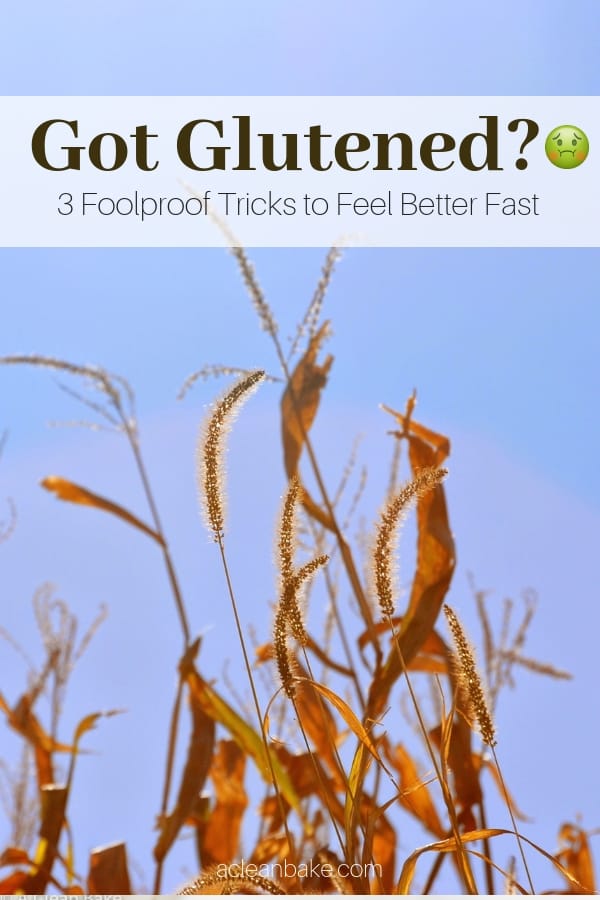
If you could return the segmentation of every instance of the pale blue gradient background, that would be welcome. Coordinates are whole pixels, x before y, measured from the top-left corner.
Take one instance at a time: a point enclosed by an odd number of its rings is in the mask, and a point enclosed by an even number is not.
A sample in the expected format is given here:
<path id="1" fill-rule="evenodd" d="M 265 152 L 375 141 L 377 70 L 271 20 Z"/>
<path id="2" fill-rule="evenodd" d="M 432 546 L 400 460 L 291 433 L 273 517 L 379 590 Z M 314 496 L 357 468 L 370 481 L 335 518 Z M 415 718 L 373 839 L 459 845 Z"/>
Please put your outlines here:
<path id="1" fill-rule="evenodd" d="M 372 476 L 362 512 L 372 521 L 385 483 L 391 420 L 376 409 L 381 401 L 400 408 L 414 386 L 419 389 L 419 420 L 450 435 L 454 444 L 448 490 L 459 561 L 450 599 L 477 634 L 466 572 L 473 570 L 480 585 L 494 589 L 492 604 L 530 585 L 539 591 L 540 606 L 526 650 L 575 673 L 574 683 L 553 683 L 524 673 L 514 694 L 504 696 L 499 713 L 500 752 L 509 787 L 534 820 L 525 833 L 550 850 L 561 822 L 580 813 L 587 828 L 600 826 L 597 705 L 598 539 L 600 532 L 600 480 L 597 467 L 599 374 L 598 251 L 423 251 L 349 251 L 339 265 L 326 305 L 334 325 L 334 369 L 314 437 L 332 486 L 358 432 L 367 434 L 360 453 Z M 233 4 L 111 2 L 100 7 L 57 1 L 48 9 L 28 1 L 4 10 L 0 43 L 0 80 L 4 94 L 599 94 L 600 8 L 596 2 L 506 2 L 494 10 L 479 3 L 374 3 L 368 7 L 339 2 Z M 78 868 L 85 871 L 90 847 L 123 838 L 151 887 L 152 821 L 160 802 L 167 716 L 172 701 L 179 635 L 160 558 L 148 540 L 100 513 L 59 504 L 36 486 L 50 472 L 73 478 L 146 514 L 131 462 L 122 441 L 85 431 L 47 429 L 47 421 L 80 419 L 82 412 L 44 372 L 0 370 L 0 427 L 11 432 L 0 466 L 0 497 L 12 496 L 20 513 L 16 533 L 0 550 L 2 601 L 0 623 L 31 647 L 31 596 L 39 583 L 50 579 L 86 624 L 103 601 L 111 613 L 76 673 L 65 711 L 63 738 L 82 715 L 97 709 L 126 706 L 128 715 L 102 723 L 86 744 L 100 752 L 78 764 L 72 812 Z M 277 374 L 274 353 L 260 330 L 230 255 L 219 251 L 5 251 L 1 251 L 0 353 L 34 351 L 102 365 L 127 376 L 136 387 L 144 446 L 196 633 L 212 625 L 202 652 L 202 671 L 221 680 L 224 659 L 236 674 L 237 651 L 215 552 L 197 515 L 192 459 L 198 423 L 218 385 L 201 386 L 181 405 L 173 398 L 188 373 L 209 361 L 263 367 Z M 272 533 L 284 480 L 278 444 L 278 388 L 267 385 L 252 399 L 235 426 L 231 442 L 230 541 L 243 616 L 265 638 L 273 592 Z M 284 335 L 292 334 L 319 276 L 322 251 L 255 251 L 251 253 Z M 25 667 L 5 642 L 0 654 L 0 690 L 13 702 L 23 688 Z M 165 889 L 174 888 L 195 865 L 191 843 L 183 842 L 166 871 Z M 538 889 L 560 887 L 560 880 L 535 862 Z M 401 858 L 423 838 L 403 830 Z M 1 755 L 11 759 L 16 743 L 3 730 Z M 509 825 L 500 805 L 490 812 L 491 825 Z M 408 582 L 410 551 L 401 577 Z M 515 849 L 505 845 L 499 863 Z"/>

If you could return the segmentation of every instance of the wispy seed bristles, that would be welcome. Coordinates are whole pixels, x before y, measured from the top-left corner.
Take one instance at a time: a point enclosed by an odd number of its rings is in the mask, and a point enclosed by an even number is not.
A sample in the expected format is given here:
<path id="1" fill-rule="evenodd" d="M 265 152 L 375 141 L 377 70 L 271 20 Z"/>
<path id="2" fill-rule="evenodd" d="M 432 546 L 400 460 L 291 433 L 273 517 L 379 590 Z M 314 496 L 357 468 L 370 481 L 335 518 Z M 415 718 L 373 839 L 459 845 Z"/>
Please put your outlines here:
<path id="1" fill-rule="evenodd" d="M 426 468 L 420 471 L 412 481 L 408 483 L 388 502 L 380 516 L 371 553 L 371 570 L 374 594 L 377 598 L 382 614 L 386 617 L 393 615 L 398 592 L 396 567 L 394 553 L 398 532 L 412 503 L 439 484 L 447 474 L 447 469 Z"/>
<path id="2" fill-rule="evenodd" d="M 259 370 L 241 379 L 215 403 L 211 414 L 207 416 L 201 427 L 197 456 L 197 475 L 200 497 L 208 528 L 212 531 L 215 541 L 220 541 L 224 535 L 225 519 L 225 496 L 224 481 L 226 438 L 238 408 L 242 401 L 246 400 L 264 376 L 264 372 Z"/>
<path id="3" fill-rule="evenodd" d="M 468 696 L 474 717 L 479 727 L 480 733 L 484 743 L 491 747 L 496 746 L 495 728 L 486 697 L 481 677 L 478 671 L 473 650 L 457 617 L 453 611 L 448 605 L 444 604 L 444 610 L 454 642 L 458 660 L 457 675 L 462 682 L 461 687 Z"/>
<path id="4" fill-rule="evenodd" d="M 538 674 L 545 675 L 558 679 L 569 680 L 573 678 L 572 674 L 566 671 L 558 669 L 550 664 L 543 663 L 525 656 L 513 650 L 508 651 L 497 651 L 500 659 L 520 665 L 529 670 Z"/>
<path id="5" fill-rule="evenodd" d="M 295 658 L 289 647 L 290 630 L 286 615 L 280 604 L 276 610 L 273 637 L 273 643 L 276 663 L 281 684 L 285 693 L 289 699 L 294 700 L 296 693 L 295 678 L 294 671 L 296 667 Z"/>
<path id="6" fill-rule="evenodd" d="M 293 571 L 293 561 L 297 543 L 297 503 L 300 486 L 298 478 L 295 474 L 290 480 L 282 507 L 278 531 L 278 559 L 281 584 L 280 593 L 284 590 L 286 583 L 291 579 Z"/>
<path id="7" fill-rule="evenodd" d="M 294 572 L 289 580 L 283 585 L 276 610 L 274 630 L 274 647 L 276 660 L 281 682 L 285 692 L 291 700 L 295 695 L 294 675 L 295 659 L 289 648 L 289 640 L 292 636 L 301 646 L 306 646 L 308 640 L 302 616 L 301 608 L 302 590 L 305 584 L 319 568 L 327 563 L 329 558 L 327 555 L 321 555 L 310 561 Z"/>
<path id="8" fill-rule="evenodd" d="M 328 555 L 323 554 L 308 562 L 295 572 L 286 587 L 281 599 L 282 608 L 287 615 L 291 633 L 301 645 L 305 646 L 308 640 L 302 616 L 302 609 L 303 591 L 305 584 L 319 568 L 328 562 Z"/>
<path id="9" fill-rule="evenodd" d="M 212 377 L 231 376 L 244 377 L 252 374 L 254 370 L 250 370 L 237 367 L 219 364 L 212 364 L 204 366 L 200 369 L 193 372 L 186 378 L 176 398 L 178 401 L 183 399 L 194 385 L 200 380 L 206 380 Z M 265 374 L 264 381 L 277 382 L 283 380 L 274 376 Z"/>
<path id="10" fill-rule="evenodd" d="M 289 638 L 293 636 L 303 647 L 307 644 L 307 637 L 301 609 L 302 591 L 305 584 L 319 568 L 328 561 L 327 555 L 321 555 L 306 563 L 296 570 L 294 566 L 294 557 L 297 545 L 297 506 L 301 490 L 297 476 L 292 476 L 283 502 L 279 524 L 277 548 L 278 552 L 279 581 L 278 600 L 275 617 L 273 642 L 276 660 L 282 685 L 289 698 L 293 699 L 295 692 L 293 673 L 294 659 L 289 647 Z"/>

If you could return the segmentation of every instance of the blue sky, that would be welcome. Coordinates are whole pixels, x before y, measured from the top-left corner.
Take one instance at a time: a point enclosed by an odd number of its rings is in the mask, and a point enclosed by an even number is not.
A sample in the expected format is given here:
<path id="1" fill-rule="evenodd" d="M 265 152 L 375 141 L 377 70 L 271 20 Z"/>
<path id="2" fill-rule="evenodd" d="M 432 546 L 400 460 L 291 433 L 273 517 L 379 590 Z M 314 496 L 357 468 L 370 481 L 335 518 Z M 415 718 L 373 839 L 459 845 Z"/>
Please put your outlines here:
<path id="1" fill-rule="evenodd" d="M 335 331 L 328 349 L 337 357 L 314 434 L 327 478 L 333 484 L 358 432 L 365 435 L 360 452 L 371 473 L 362 513 L 372 521 L 385 483 L 391 421 L 377 408 L 380 401 L 399 408 L 416 386 L 420 421 L 451 436 L 453 447 L 448 494 L 460 558 L 450 599 L 476 631 L 467 574 L 493 591 L 494 603 L 531 585 L 540 595 L 528 652 L 574 672 L 575 682 L 555 684 L 526 675 L 499 709 L 500 752 L 511 789 L 532 818 L 531 836 L 552 850 L 560 822 L 581 813 L 586 827 L 600 826 L 596 724 L 590 711 L 598 623 L 595 557 L 600 523 L 600 480 L 597 469 L 599 368 L 598 250 L 431 250 L 349 250 L 339 265 L 325 305 Z M 482 12 L 481 4 L 315 3 L 302 4 L 180 3 L 105 3 L 101 7 L 61 2 L 42 8 L 28 1 L 10 8 L 0 38 L 0 76 L 4 94 L 598 94 L 600 15 L 597 3 L 511 2 Z M 151 822 L 158 807 L 165 743 L 161 733 L 171 702 L 179 640 L 160 560 L 147 540 L 99 513 L 59 504 L 36 485 L 48 473 L 65 475 L 144 513 L 143 501 L 126 448 L 118 439 L 77 429 L 47 428 L 48 421 L 80 419 L 82 410 L 42 371 L 0 370 L 0 428 L 10 432 L 0 465 L 0 497 L 12 496 L 19 513 L 14 537 L 0 548 L 3 579 L 1 624 L 26 644 L 32 638 L 31 596 L 39 583 L 51 580 L 85 625 L 104 601 L 111 612 L 76 674 L 65 712 L 65 730 L 91 710 L 125 705 L 128 715 L 102 723 L 87 743 L 100 754 L 80 762 L 76 787 L 88 801 L 73 810 L 82 869 L 88 848 L 123 837 L 142 870 L 150 872 Z M 277 375 L 275 354 L 258 325 L 231 256 L 217 250 L 2 250 L 3 293 L 0 353 L 35 352 L 99 364 L 128 377 L 136 389 L 143 443 L 197 633 L 211 627 L 203 648 L 203 670 L 219 678 L 224 658 L 237 659 L 215 554 L 197 513 L 193 464 L 198 423 L 220 384 L 201 385 L 180 405 L 174 399 L 186 375 L 207 362 L 263 367 Z M 278 441 L 279 388 L 265 385 L 241 414 L 230 443 L 230 539 L 245 620 L 266 634 L 273 591 L 272 534 L 284 481 Z M 261 250 L 250 254 L 285 337 L 293 333 L 320 275 L 322 250 Z M 0 691 L 15 700 L 26 670 L 3 644 Z M 194 856 L 184 845 L 168 871 L 166 886 L 176 886 Z M 122 746 L 146 734 L 144 752 L 133 755 L 127 770 L 116 768 Z M 546 875 L 543 887 L 558 886 Z"/>

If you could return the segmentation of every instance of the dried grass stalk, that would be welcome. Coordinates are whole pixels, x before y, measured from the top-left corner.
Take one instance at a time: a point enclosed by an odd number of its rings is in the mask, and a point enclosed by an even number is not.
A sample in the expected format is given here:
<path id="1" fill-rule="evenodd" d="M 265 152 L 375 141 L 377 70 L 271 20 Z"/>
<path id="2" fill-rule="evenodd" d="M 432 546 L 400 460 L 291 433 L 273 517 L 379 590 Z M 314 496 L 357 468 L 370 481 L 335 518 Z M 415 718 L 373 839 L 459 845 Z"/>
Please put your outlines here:
<path id="1" fill-rule="evenodd" d="M 470 703 L 474 721 L 478 724 L 481 736 L 485 744 L 491 747 L 496 746 L 495 728 L 486 697 L 482 681 L 476 664 L 474 652 L 456 615 L 448 605 L 444 604 L 444 610 L 455 645 L 457 657 L 456 671 L 459 681 L 459 689 L 463 690 Z"/>
<path id="2" fill-rule="evenodd" d="M 296 696 L 295 679 L 294 668 L 295 670 L 295 660 L 293 655 L 290 651 L 288 643 L 290 635 L 289 626 L 286 620 L 285 613 L 280 605 L 276 610 L 273 637 L 273 643 L 278 672 L 281 683 L 284 690 L 289 699 L 293 700 Z"/>
<path id="3" fill-rule="evenodd" d="M 319 321 L 325 297 L 338 260 L 340 259 L 342 254 L 339 247 L 333 245 L 328 252 L 323 266 L 321 276 L 314 294 L 303 318 L 297 329 L 296 334 L 288 355 L 288 360 L 294 356 L 303 337 L 307 332 L 310 339 L 318 332 Z"/>
<path id="4" fill-rule="evenodd" d="M 552 677 L 556 679 L 569 680 L 573 678 L 572 674 L 564 670 L 559 669 L 550 664 L 544 663 L 525 656 L 515 651 L 502 651 L 499 655 L 505 661 L 519 665 L 535 673 Z"/>
<path id="5" fill-rule="evenodd" d="M 282 685 L 288 697 L 293 700 L 295 694 L 294 677 L 293 672 L 294 660 L 289 648 L 289 640 L 292 635 L 302 646 L 306 646 L 308 640 L 303 620 L 301 605 L 303 587 L 316 571 L 328 561 L 328 556 L 321 555 L 309 561 L 298 569 L 294 569 L 294 557 L 297 545 L 297 506 L 301 489 L 298 478 L 294 475 L 290 481 L 283 503 L 278 532 L 279 596 L 275 617 L 273 640 L 277 665 Z"/>
<path id="6" fill-rule="evenodd" d="M 290 480 L 282 507 L 278 531 L 278 558 L 281 586 L 280 593 L 282 593 L 285 584 L 291 580 L 293 569 L 293 562 L 297 544 L 297 504 L 300 487 L 298 478 L 294 475 Z"/>
<path id="7" fill-rule="evenodd" d="M 212 532 L 216 543 L 223 539 L 225 519 L 224 462 L 226 446 L 225 440 L 232 423 L 236 409 L 240 402 L 246 399 L 264 377 L 264 372 L 259 370 L 241 379 L 215 403 L 212 412 L 203 423 L 198 444 L 197 465 L 197 474 L 200 497 L 205 514 L 207 526 Z"/>
<path id="8" fill-rule="evenodd" d="M 418 473 L 414 479 L 408 483 L 388 502 L 380 516 L 371 555 L 371 567 L 374 593 L 377 598 L 382 613 L 386 618 L 393 616 L 398 591 L 394 552 L 398 531 L 412 503 L 440 483 L 447 474 L 447 469 L 427 468 Z"/>

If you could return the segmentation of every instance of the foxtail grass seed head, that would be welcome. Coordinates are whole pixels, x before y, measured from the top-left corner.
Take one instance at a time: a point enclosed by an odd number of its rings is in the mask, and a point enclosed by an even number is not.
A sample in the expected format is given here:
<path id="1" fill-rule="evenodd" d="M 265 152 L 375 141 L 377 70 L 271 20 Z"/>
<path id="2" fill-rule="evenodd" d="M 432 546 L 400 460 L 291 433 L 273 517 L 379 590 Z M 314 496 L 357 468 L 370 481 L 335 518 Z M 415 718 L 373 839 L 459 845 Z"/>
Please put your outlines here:
<path id="1" fill-rule="evenodd" d="M 224 459 L 226 448 L 226 438 L 239 404 L 249 396 L 264 376 L 264 372 L 259 370 L 241 379 L 214 404 L 212 412 L 205 420 L 201 428 L 197 457 L 197 475 L 200 497 L 208 527 L 212 532 L 216 542 L 220 541 L 224 535 L 225 517 Z"/>
<path id="2" fill-rule="evenodd" d="M 306 584 L 317 570 L 328 562 L 329 558 L 325 553 L 310 561 L 297 570 L 286 584 L 281 597 L 281 606 L 285 613 L 291 634 L 302 646 L 306 646 L 308 640 L 302 616 L 303 592 Z"/>
<path id="3" fill-rule="evenodd" d="M 180 895 L 232 894 L 241 892 L 248 893 L 261 893 L 277 895 L 288 893 L 272 880 L 264 876 L 248 871 L 249 867 L 239 866 L 235 864 L 220 864 L 209 869 L 196 879 L 188 883 L 176 893 Z"/>
<path id="4" fill-rule="evenodd" d="M 289 699 L 294 700 L 296 693 L 294 674 L 294 659 L 289 647 L 289 624 L 286 618 L 286 614 L 280 604 L 276 610 L 273 641 L 276 662 L 280 680 L 284 691 Z"/>
<path id="5" fill-rule="evenodd" d="M 289 640 L 291 636 L 303 646 L 307 644 L 307 636 L 303 620 L 301 605 L 303 589 L 306 583 L 318 569 L 328 561 L 328 556 L 321 555 L 306 563 L 296 570 L 294 566 L 294 559 L 297 543 L 297 524 L 296 517 L 298 500 L 302 489 L 297 476 L 292 476 L 283 503 L 279 524 L 277 547 L 278 551 L 279 583 L 278 600 L 275 616 L 273 642 L 280 679 L 285 692 L 290 699 L 294 699 L 295 691 L 293 675 L 294 658 L 289 647 Z"/>
<path id="6" fill-rule="evenodd" d="M 314 337 L 318 330 L 320 317 L 326 293 L 333 275 L 337 261 L 341 258 L 342 253 L 339 247 L 335 246 L 329 250 L 322 268 L 321 276 L 314 294 L 303 319 L 297 329 L 296 335 L 290 349 L 288 360 L 294 356 L 303 337 L 307 333 L 310 340 Z"/>
<path id="7" fill-rule="evenodd" d="M 289 633 L 291 633 L 302 646 L 306 646 L 307 642 L 307 636 L 304 624 L 299 595 L 301 584 L 297 578 L 293 577 L 286 584 L 280 597 L 280 606 L 285 615 L 286 628 Z"/>
<path id="8" fill-rule="evenodd" d="M 294 558 L 297 546 L 297 508 L 301 487 L 298 477 L 294 475 L 290 480 L 282 508 L 278 532 L 279 594 L 279 605 L 283 611 L 291 633 L 302 645 L 306 645 L 307 639 L 302 616 L 301 603 L 303 587 L 317 569 L 329 560 L 325 554 L 310 561 L 297 570 L 294 569 Z"/>
<path id="9" fill-rule="evenodd" d="M 292 636 L 301 646 L 306 646 L 308 640 L 302 616 L 300 605 L 302 587 L 321 566 L 325 565 L 329 558 L 326 554 L 309 561 L 294 573 L 290 579 L 283 585 L 275 615 L 273 642 L 277 666 L 281 683 L 288 698 L 293 700 L 296 692 L 294 678 L 295 659 L 290 649 L 289 643 Z"/>
<path id="10" fill-rule="evenodd" d="M 89 365 L 77 365 L 61 359 L 37 354 L 15 355 L 0 357 L 0 365 L 29 365 L 51 369 L 72 375 L 81 377 L 92 383 L 96 388 L 107 396 L 117 408 L 121 408 L 122 404 L 119 386 L 123 388 L 132 406 L 133 406 L 133 392 L 131 386 L 123 377 L 112 374 L 100 367 Z"/>
<path id="11" fill-rule="evenodd" d="M 458 659 L 457 673 L 463 681 L 464 689 L 468 695 L 473 713 L 481 734 L 484 743 L 491 747 L 496 746 L 495 727 L 488 705 L 482 681 L 477 668 L 474 653 L 463 629 L 456 615 L 448 605 L 444 604 L 444 610 L 453 639 Z"/>
<path id="12" fill-rule="evenodd" d="M 231 244 L 231 251 L 238 264 L 244 282 L 259 318 L 263 330 L 275 337 L 278 331 L 277 323 L 257 280 L 253 267 L 249 260 L 243 247 Z M 231 241 L 235 243 L 235 238 L 226 226 L 224 231 Z"/>
<path id="13" fill-rule="evenodd" d="M 398 531 L 412 503 L 440 483 L 447 474 L 447 470 L 443 468 L 427 468 L 420 471 L 413 480 L 405 485 L 388 503 L 381 514 L 377 527 L 371 555 L 371 566 L 373 589 L 383 615 L 388 618 L 393 615 L 398 592 L 396 567 L 394 553 Z"/>
<path id="14" fill-rule="evenodd" d="M 293 573 L 293 561 L 297 543 L 297 523 L 296 519 L 298 498 L 300 487 L 298 478 L 295 474 L 290 480 L 282 507 L 278 533 L 278 558 L 281 583 L 281 594 L 285 589 L 285 585 L 291 580 Z"/>

